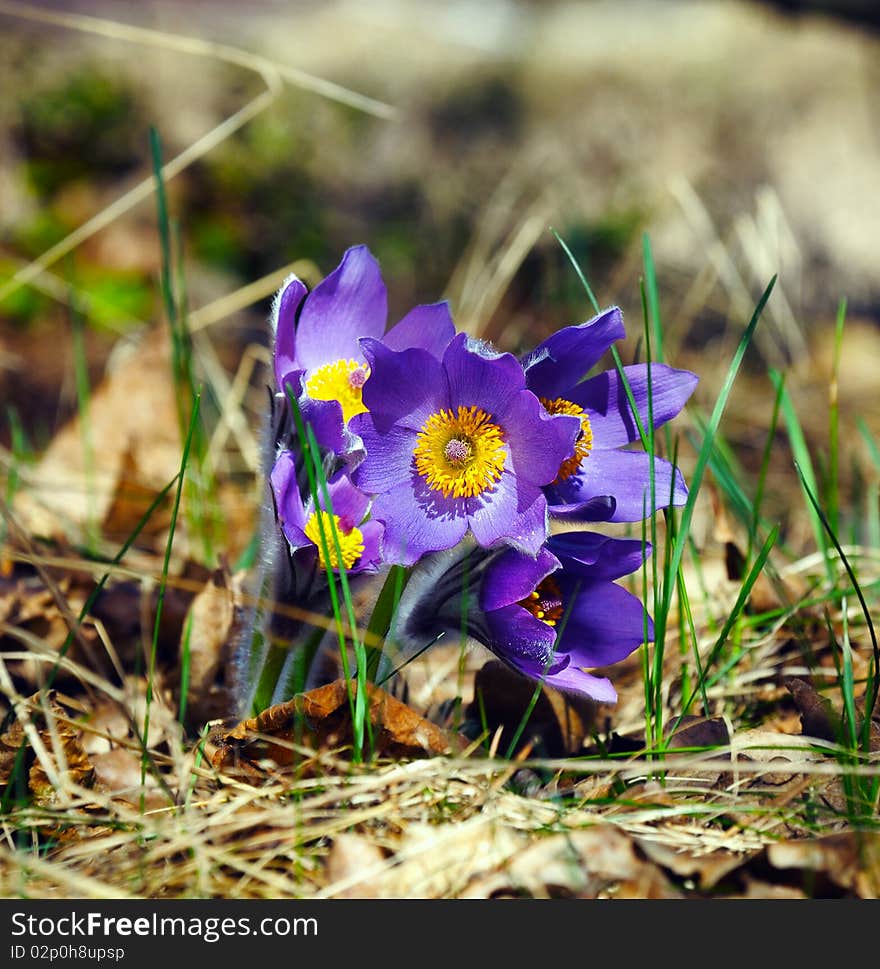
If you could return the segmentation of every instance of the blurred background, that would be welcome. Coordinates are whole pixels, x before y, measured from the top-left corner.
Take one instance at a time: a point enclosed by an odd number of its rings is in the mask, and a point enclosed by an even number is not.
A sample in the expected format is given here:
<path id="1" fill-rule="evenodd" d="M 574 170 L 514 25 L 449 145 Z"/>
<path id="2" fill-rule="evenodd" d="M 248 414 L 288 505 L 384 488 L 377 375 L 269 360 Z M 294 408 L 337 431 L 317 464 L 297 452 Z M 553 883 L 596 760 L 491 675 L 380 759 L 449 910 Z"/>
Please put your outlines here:
<path id="1" fill-rule="evenodd" d="M 530 347 L 560 326 L 590 318 L 592 309 L 551 228 L 567 240 L 602 305 L 620 304 L 628 324 L 631 360 L 642 324 L 643 239 L 648 234 L 657 269 L 667 359 L 701 373 L 696 402 L 708 410 L 756 300 L 774 272 L 780 277 L 731 405 L 725 431 L 746 466 L 760 461 L 773 395 L 766 368 L 785 370 L 808 433 L 825 433 L 833 326 L 840 298 L 849 300 L 839 399 L 844 417 L 862 416 L 876 429 L 879 408 L 874 361 L 880 358 L 880 45 L 877 4 L 865 2 L 534 2 L 499 0 L 334 2 L 198 0 L 16 3 L 0 0 L 0 393 L 8 419 L 0 422 L 0 445 L 11 447 L 14 427 L 36 455 L 78 407 L 71 319 L 81 319 L 88 381 L 96 386 L 118 350 L 164 317 L 149 131 L 156 128 L 166 163 L 170 215 L 179 240 L 178 275 L 218 400 L 237 386 L 247 425 L 255 428 L 265 404 L 265 324 L 273 290 L 292 266 L 312 284 L 333 268 L 347 246 L 366 242 L 382 263 L 394 321 L 416 303 L 449 297 L 457 325 L 514 351 Z M 233 433 L 226 451 L 229 471 L 253 472 L 256 452 Z"/>

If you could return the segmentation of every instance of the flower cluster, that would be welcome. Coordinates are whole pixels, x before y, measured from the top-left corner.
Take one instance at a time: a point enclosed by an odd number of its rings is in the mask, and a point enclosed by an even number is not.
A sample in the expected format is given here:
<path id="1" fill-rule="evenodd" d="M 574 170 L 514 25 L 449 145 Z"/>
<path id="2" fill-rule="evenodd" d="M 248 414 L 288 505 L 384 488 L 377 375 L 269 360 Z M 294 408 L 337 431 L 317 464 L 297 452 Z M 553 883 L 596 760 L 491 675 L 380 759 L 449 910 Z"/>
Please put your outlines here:
<path id="1" fill-rule="evenodd" d="M 638 426 L 661 425 L 679 413 L 697 383 L 694 374 L 657 364 L 624 367 L 625 384 L 615 369 L 586 376 L 624 331 L 620 309 L 611 308 L 585 323 L 563 328 L 521 359 L 456 330 L 446 302 L 417 306 L 387 331 L 387 294 L 377 262 L 365 246 L 348 249 L 338 267 L 310 291 L 294 276 L 284 284 L 274 303 L 274 448 L 268 476 L 276 525 L 285 546 L 285 559 L 294 576 L 285 587 L 301 589 L 300 574 L 318 578 L 343 569 L 352 577 L 372 575 L 394 565 L 406 567 L 408 577 L 394 632 L 404 649 L 419 649 L 446 630 L 465 631 L 522 674 L 560 688 L 612 702 L 616 695 L 609 681 L 589 671 L 618 661 L 654 635 L 652 625 L 639 600 L 614 582 L 640 567 L 646 550 L 640 541 L 616 539 L 585 530 L 553 531 L 550 522 L 635 522 L 665 506 L 683 504 L 688 492 L 680 473 L 667 462 L 626 446 L 639 440 Z M 312 494 L 305 474 L 307 445 L 295 429 L 308 424 L 319 447 L 325 487 Z"/>

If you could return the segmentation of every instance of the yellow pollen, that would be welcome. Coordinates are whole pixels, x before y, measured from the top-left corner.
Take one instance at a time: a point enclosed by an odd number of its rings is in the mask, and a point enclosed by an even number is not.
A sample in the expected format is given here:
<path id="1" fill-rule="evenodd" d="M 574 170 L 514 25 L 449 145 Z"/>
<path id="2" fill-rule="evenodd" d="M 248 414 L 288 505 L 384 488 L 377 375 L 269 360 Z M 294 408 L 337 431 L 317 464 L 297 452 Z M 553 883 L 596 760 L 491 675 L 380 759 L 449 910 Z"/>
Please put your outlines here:
<path id="1" fill-rule="evenodd" d="M 339 568 L 339 559 L 333 535 L 333 524 L 337 535 L 344 568 L 349 569 L 359 560 L 365 549 L 362 533 L 354 526 L 348 533 L 343 530 L 339 516 L 331 515 L 323 510 L 310 515 L 304 529 L 305 534 L 317 547 L 321 566 L 326 570 L 327 565 L 322 544 L 321 533 L 322 525 L 329 556 L 330 566 L 335 569 Z"/>
<path id="2" fill-rule="evenodd" d="M 352 359 L 339 359 L 332 363 L 326 364 L 316 370 L 306 381 L 305 390 L 314 399 L 327 401 L 336 400 L 341 404 L 344 422 L 348 422 L 350 418 L 359 413 L 367 412 L 368 408 L 363 404 L 362 395 L 363 384 L 369 375 L 369 368 Z"/>
<path id="3" fill-rule="evenodd" d="M 582 462 L 591 453 L 593 442 L 593 436 L 589 417 L 580 406 L 563 398 L 550 399 L 541 397 L 540 401 L 547 412 L 553 415 L 562 414 L 579 417 L 581 425 L 581 429 L 575 442 L 574 452 L 567 458 L 561 464 L 554 484 L 565 480 L 578 470 Z"/>
<path id="4" fill-rule="evenodd" d="M 517 603 L 537 618 L 553 628 L 562 616 L 564 609 L 559 586 L 551 576 L 543 580 L 534 591 Z"/>
<path id="5" fill-rule="evenodd" d="M 432 490 L 441 491 L 444 497 L 474 497 L 493 487 L 500 478 L 505 465 L 503 430 L 492 422 L 488 414 L 476 406 L 466 407 L 460 405 L 455 413 L 445 409 L 432 414 L 424 423 L 417 436 L 417 443 L 413 453 L 416 469 Z"/>

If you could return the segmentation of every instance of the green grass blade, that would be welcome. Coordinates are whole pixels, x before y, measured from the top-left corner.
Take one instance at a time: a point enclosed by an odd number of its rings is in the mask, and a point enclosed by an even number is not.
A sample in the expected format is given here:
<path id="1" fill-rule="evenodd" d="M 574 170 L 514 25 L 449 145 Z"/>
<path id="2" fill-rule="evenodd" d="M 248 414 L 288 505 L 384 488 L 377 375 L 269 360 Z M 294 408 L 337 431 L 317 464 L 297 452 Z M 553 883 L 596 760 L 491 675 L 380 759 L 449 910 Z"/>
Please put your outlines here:
<path id="1" fill-rule="evenodd" d="M 787 390 L 782 384 L 782 376 L 778 371 L 770 370 L 770 377 L 781 396 L 781 407 L 795 463 L 803 477 L 808 496 L 818 496 L 819 492 L 810 454 L 799 418 Z M 828 556 L 828 543 L 821 519 L 817 510 L 818 506 L 811 502 L 807 502 L 807 509 L 811 522 L 817 548 L 822 551 L 829 584 L 833 586 L 835 579 L 834 570 Z"/>
<path id="2" fill-rule="evenodd" d="M 697 499 L 705 471 L 714 448 L 714 441 L 736 377 L 761 315 L 778 278 L 774 275 L 759 300 L 734 354 L 712 412 L 689 484 L 689 493 L 681 514 L 680 529 L 673 547 L 668 571 L 670 575 L 675 575 L 680 567 Z M 664 620 L 671 601 L 672 585 L 665 589 Z"/>
<path id="3" fill-rule="evenodd" d="M 366 644 L 367 658 L 367 677 L 371 682 L 375 682 L 384 649 L 374 644 L 393 636 L 393 625 L 400 599 L 411 570 L 399 565 L 392 565 L 384 582 L 372 611 L 367 628 Z"/>
<path id="4" fill-rule="evenodd" d="M 757 539 L 757 532 L 760 520 L 771 454 L 776 435 L 781 408 L 783 391 L 785 386 L 784 375 L 782 375 L 777 386 L 766 440 L 762 455 L 756 487 L 753 506 L 754 510 L 749 532 L 749 541 L 747 557 L 749 561 Z"/>
<path id="5" fill-rule="evenodd" d="M 544 679 L 542 674 L 542 678 L 538 681 L 506 751 L 505 759 L 510 760 L 533 712 L 544 686 Z M 581 582 L 577 582 L 574 587 L 574 591 L 567 605 L 558 627 L 554 646 L 560 642 L 568 622 L 574 604 L 579 594 Z M 552 663 L 552 652 L 543 672 L 545 676 Z"/>
<path id="6" fill-rule="evenodd" d="M 779 533 L 779 526 L 776 525 L 763 544 L 743 581 L 736 600 L 716 639 L 704 665 L 705 674 L 708 678 L 703 686 L 707 687 L 717 682 L 717 674 L 713 677 L 710 673 L 734 626 L 745 608 L 754 585 L 763 570 L 771 551 L 775 544 Z M 689 713 L 690 703 L 683 708 L 683 715 Z"/>
<path id="7" fill-rule="evenodd" d="M 353 742 L 353 756 L 357 762 L 362 759 L 363 754 L 366 714 L 366 661 L 360 662 L 362 651 L 357 652 L 357 627 L 354 618 L 354 609 L 347 581 L 345 566 L 339 569 L 339 580 L 342 594 L 349 618 L 349 624 L 358 659 L 358 690 L 352 691 L 346 639 L 336 575 L 331 567 L 325 570 L 340 650 L 340 659 L 345 680 L 352 720 Z M 305 424 L 298 402 L 292 388 L 288 385 L 285 389 L 292 413 L 298 436 L 304 450 L 304 463 L 316 512 L 321 509 L 321 498 L 324 497 L 324 509 L 329 516 L 331 527 L 328 536 L 322 515 L 317 515 L 320 549 L 325 562 L 329 563 L 333 560 L 330 554 L 331 541 L 336 552 L 337 560 L 342 565 L 342 555 L 319 449 L 310 425 Z"/>
<path id="8" fill-rule="evenodd" d="M 26 452 L 26 447 L 24 431 L 18 411 L 13 405 L 7 405 L 6 411 L 10 437 L 10 453 L 11 457 L 7 472 L 5 488 L 5 505 L 11 508 L 20 485 L 19 470 Z M 5 516 L 0 526 L 0 541 L 5 541 L 8 527 Z"/>
<path id="9" fill-rule="evenodd" d="M 580 281 L 593 307 L 596 314 L 600 313 L 600 307 L 591 287 L 572 252 L 557 230 L 551 227 L 550 231 L 554 236 L 562 248 Z"/>
<path id="10" fill-rule="evenodd" d="M 112 573 L 110 570 L 104 572 L 80 610 L 74 627 L 69 630 L 59 652 L 58 658 L 47 676 L 43 689 L 50 689 L 60 669 L 61 661 L 67 653 L 79 628 L 99 597 Z M 144 527 L 178 481 L 179 475 L 175 475 L 158 493 L 110 563 L 112 568 L 119 564 L 137 539 Z"/>
<path id="11" fill-rule="evenodd" d="M 661 319 L 659 295 L 656 272 L 649 235 L 646 231 L 643 235 L 643 260 L 645 276 L 645 289 L 647 296 L 647 305 L 655 357 L 658 362 L 664 362 L 663 332 Z"/>
<path id="12" fill-rule="evenodd" d="M 844 298 L 839 305 L 835 328 L 831 376 L 829 386 L 829 460 L 826 499 L 829 521 L 835 532 L 839 531 L 840 524 L 839 513 L 839 370 L 847 303 Z"/>
<path id="13" fill-rule="evenodd" d="M 99 524 L 97 519 L 95 477 L 95 452 L 91 418 L 91 393 L 85 344 L 85 319 L 79 311 L 75 296 L 71 290 L 70 297 L 70 309 L 73 349 L 73 356 L 78 412 L 81 435 L 87 504 L 85 536 L 87 549 L 92 556 L 96 553 L 99 542 Z"/>
<path id="14" fill-rule="evenodd" d="M 834 546 L 846 570 L 860 604 L 865 619 L 872 645 L 873 661 L 873 669 L 869 676 L 865 713 L 866 730 L 870 730 L 870 720 L 876 705 L 878 693 L 880 689 L 880 648 L 870 612 L 864 594 L 853 569 L 838 540 L 836 535 L 810 487 L 803 470 L 796 461 L 795 467 L 807 496 L 830 540 Z"/>
<path id="15" fill-rule="evenodd" d="M 867 446 L 872 462 L 877 470 L 880 471 L 880 447 L 877 443 L 863 418 L 859 416 L 856 421 L 858 429 L 864 440 Z"/>
<path id="16" fill-rule="evenodd" d="M 147 751 L 151 709 L 154 693 L 154 681 L 160 626 L 172 550 L 188 461 L 195 428 L 198 422 L 200 395 L 197 394 L 193 402 L 189 427 L 185 440 L 172 510 L 168 538 L 166 544 L 158 593 L 147 675 L 145 711 L 142 738 L 142 750 Z M 145 782 L 147 763 L 144 755 L 142 755 L 141 768 L 141 786 Z M 141 810 L 143 813 L 145 793 L 141 792 Z"/>
<path id="17" fill-rule="evenodd" d="M 330 532 L 333 546 L 339 566 L 339 579 L 355 656 L 358 688 L 356 693 L 353 731 L 356 748 L 362 752 L 365 728 L 368 723 L 367 712 L 368 695 L 367 680 L 367 661 L 364 644 L 358 632 L 357 616 L 343 559 L 340 539 L 326 478 L 319 458 L 320 452 L 312 426 L 306 425 L 306 432 L 308 436 L 309 450 L 315 465 L 315 470 L 325 509 L 329 516 Z M 321 532 L 322 518 L 318 516 L 319 532 Z M 320 507 L 316 499 L 316 509 Z"/>

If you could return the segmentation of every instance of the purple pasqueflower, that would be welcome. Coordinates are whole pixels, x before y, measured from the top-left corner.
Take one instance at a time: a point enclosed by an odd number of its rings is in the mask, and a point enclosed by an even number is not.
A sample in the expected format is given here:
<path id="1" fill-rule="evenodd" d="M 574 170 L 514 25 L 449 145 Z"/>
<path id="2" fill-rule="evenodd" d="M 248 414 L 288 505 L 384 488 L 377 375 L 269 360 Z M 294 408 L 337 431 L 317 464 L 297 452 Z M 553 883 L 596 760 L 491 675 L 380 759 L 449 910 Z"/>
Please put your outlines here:
<path id="1" fill-rule="evenodd" d="M 608 370 L 590 378 L 582 379 L 613 343 L 625 335 L 621 311 L 614 306 L 585 323 L 560 329 L 523 359 L 527 387 L 537 395 L 550 413 L 575 415 L 581 422 L 581 431 L 573 449 L 560 464 L 556 478 L 544 489 L 551 515 L 586 521 L 608 520 L 618 522 L 639 521 L 652 513 L 650 454 L 623 448 L 639 439 L 638 428 L 627 394 L 616 370 Z M 650 374 L 653 426 L 660 426 L 678 414 L 693 391 L 698 379 L 695 374 L 657 363 L 650 364 Z M 684 504 L 688 493 L 681 473 L 668 462 L 654 456 L 655 509 Z M 648 428 L 648 364 L 623 367 L 644 428 Z"/>
<path id="2" fill-rule="evenodd" d="M 551 536 L 535 558 L 509 548 L 487 553 L 474 547 L 438 554 L 415 569 L 401 599 L 396 634 L 405 654 L 415 652 L 444 632 L 456 638 L 463 629 L 516 671 L 564 691 L 582 694 L 604 702 L 616 702 L 617 695 L 609 680 L 589 671 L 618 662 L 654 635 L 653 625 L 640 600 L 614 581 L 638 569 L 651 549 L 637 540 L 617 539 L 590 532 L 572 532 Z"/>
<path id="3" fill-rule="evenodd" d="M 285 450 L 279 454 L 270 475 L 270 479 L 278 521 L 292 551 L 304 550 L 326 570 L 327 565 L 338 571 L 340 564 L 351 574 L 376 571 L 382 563 L 382 524 L 367 517 L 370 498 L 355 487 L 343 471 L 326 481 L 332 515 L 320 494 L 317 509 L 312 496 L 304 503 L 298 486 L 295 459 L 293 453 Z M 339 553 L 333 538 L 334 523 L 339 543 Z M 326 556 L 321 535 L 322 526 L 327 549 Z"/>
<path id="4" fill-rule="evenodd" d="M 547 503 L 541 489 L 555 478 L 560 462 L 571 452 L 580 424 L 575 418 L 550 416 L 525 386 L 522 367 L 511 354 L 494 352 L 485 344 L 460 333 L 451 341 L 440 360 L 420 347 L 396 352 L 375 339 L 360 341 L 372 372 L 363 392 L 367 411 L 352 418 L 352 430 L 361 437 L 367 454 L 352 476 L 357 486 L 375 496 L 371 514 L 385 524 L 384 546 L 386 561 L 410 566 L 426 553 L 453 547 L 470 530 L 479 546 L 511 545 L 535 556 L 547 535 Z"/>
<path id="5" fill-rule="evenodd" d="M 455 333 L 447 302 L 416 306 L 385 334 L 388 310 L 386 289 L 378 263 L 365 245 L 348 248 L 337 268 L 309 292 L 299 279 L 292 275 L 283 285 L 274 302 L 272 316 L 275 338 L 273 365 L 277 391 L 284 395 L 289 384 L 298 400 L 305 421 L 313 426 L 318 443 L 337 454 L 349 453 L 357 445 L 346 429 L 351 417 L 366 410 L 361 393 L 370 373 L 358 342 L 361 337 L 375 338 L 396 351 L 415 346 L 438 358 Z"/>

